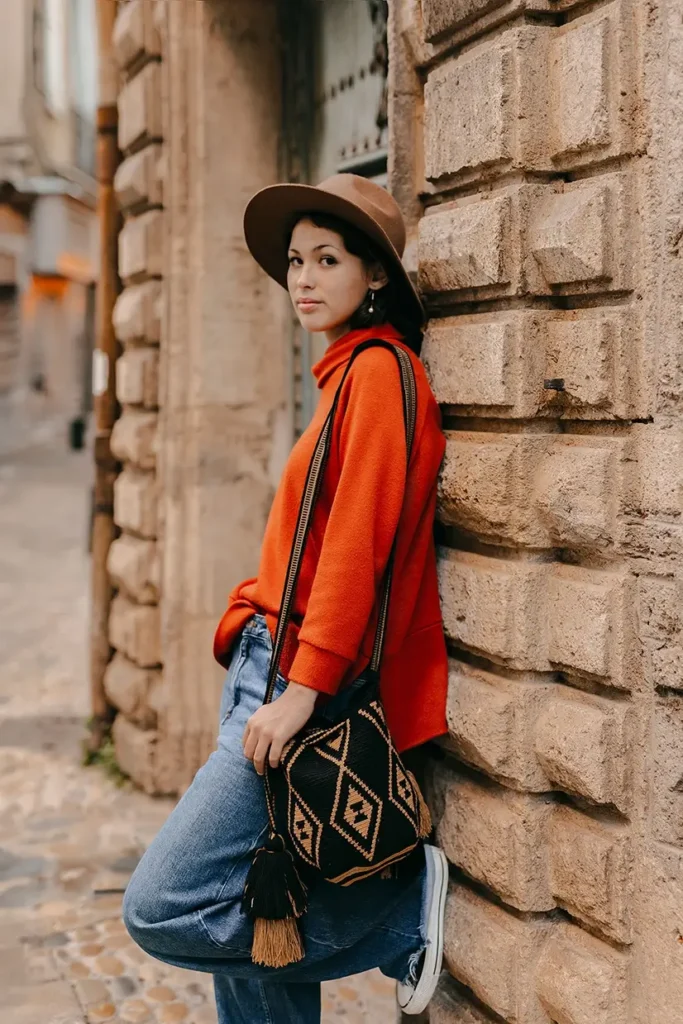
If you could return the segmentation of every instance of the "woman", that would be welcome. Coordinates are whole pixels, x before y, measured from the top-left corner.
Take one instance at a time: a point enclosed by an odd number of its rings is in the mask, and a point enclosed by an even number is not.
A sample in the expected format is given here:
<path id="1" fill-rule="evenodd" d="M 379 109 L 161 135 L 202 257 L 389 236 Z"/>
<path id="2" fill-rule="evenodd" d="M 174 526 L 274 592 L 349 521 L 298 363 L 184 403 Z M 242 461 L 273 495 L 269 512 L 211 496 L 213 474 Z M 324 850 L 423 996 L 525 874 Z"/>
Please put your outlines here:
<path id="1" fill-rule="evenodd" d="M 239 907 L 253 849 L 268 827 L 262 780 L 266 762 L 275 769 L 285 743 L 305 725 L 317 705 L 333 709 L 370 661 L 377 618 L 375 596 L 396 534 L 394 577 L 381 673 L 382 698 L 393 741 L 407 757 L 445 730 L 447 659 L 437 587 L 433 529 L 437 476 L 445 446 L 438 409 L 419 358 L 423 309 L 401 262 L 406 233 L 398 205 L 383 188 L 361 177 L 342 173 L 317 186 L 276 185 L 255 194 L 245 212 L 245 235 L 251 253 L 270 276 L 287 288 L 303 328 L 324 334 L 329 346 L 312 370 L 321 393 L 315 415 L 291 452 L 271 508 L 263 542 L 258 575 L 235 586 L 214 638 L 214 656 L 228 671 L 222 693 L 218 747 L 202 767 L 138 865 L 124 897 L 124 921 L 140 947 L 167 963 L 213 973 L 219 1022 L 311 1024 L 320 1020 L 320 982 L 377 967 L 398 981 L 398 1000 L 406 1013 L 420 1013 L 434 991 L 441 964 L 447 867 L 442 852 L 426 845 L 417 869 L 391 878 L 372 877 L 346 888 L 323 881 L 312 890 L 303 928 L 305 957 L 287 967 L 267 968 L 250 961 L 252 926 Z M 407 479 L 402 389 L 395 357 L 386 347 L 369 348 L 357 357 L 342 388 L 333 427 L 330 454 L 302 562 L 292 617 L 277 676 L 276 701 L 262 704 L 296 518 L 313 449 L 353 348 L 371 337 L 387 340 L 410 353 L 417 381 L 417 419 Z"/>

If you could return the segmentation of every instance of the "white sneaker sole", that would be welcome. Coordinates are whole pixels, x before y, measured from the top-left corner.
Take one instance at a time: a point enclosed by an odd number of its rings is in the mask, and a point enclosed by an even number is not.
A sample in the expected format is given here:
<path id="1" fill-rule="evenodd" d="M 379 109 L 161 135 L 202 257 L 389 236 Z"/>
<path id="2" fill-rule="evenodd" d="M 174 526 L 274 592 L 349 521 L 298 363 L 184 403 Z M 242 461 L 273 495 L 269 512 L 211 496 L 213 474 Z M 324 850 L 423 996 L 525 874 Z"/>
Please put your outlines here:
<path id="1" fill-rule="evenodd" d="M 431 902 L 428 913 L 427 928 L 428 943 L 426 947 L 423 965 L 416 986 L 397 982 L 397 1002 L 404 1014 L 415 1015 L 423 1012 L 433 996 L 437 986 L 443 959 L 445 905 L 449 879 L 448 862 L 442 850 L 426 843 L 424 849 L 427 869 L 427 884 L 431 890 Z"/>

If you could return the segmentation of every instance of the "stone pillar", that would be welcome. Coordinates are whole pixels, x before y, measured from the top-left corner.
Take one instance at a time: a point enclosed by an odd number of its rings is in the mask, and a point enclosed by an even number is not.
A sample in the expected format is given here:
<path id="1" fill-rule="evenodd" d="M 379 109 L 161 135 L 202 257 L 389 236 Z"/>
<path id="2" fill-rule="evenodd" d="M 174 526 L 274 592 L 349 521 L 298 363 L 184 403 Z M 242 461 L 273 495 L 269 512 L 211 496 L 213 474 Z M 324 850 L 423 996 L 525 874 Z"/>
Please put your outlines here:
<path id="1" fill-rule="evenodd" d="M 275 0 L 237 0 L 198 3 L 194 0 L 174 0 L 161 5 L 164 23 L 165 263 L 162 323 L 162 410 L 159 479 L 163 538 L 161 625 L 165 696 L 155 766 L 158 789 L 169 792 L 184 788 L 215 745 L 220 687 L 225 674 L 212 657 L 212 636 L 232 586 L 256 572 L 261 540 L 282 458 L 290 443 L 286 432 L 284 303 L 280 288 L 267 283 L 248 252 L 242 236 L 242 211 L 253 190 L 277 180 L 280 124 L 280 88 Z"/>
<path id="2" fill-rule="evenodd" d="M 162 228 L 164 216 L 161 174 L 162 138 L 161 107 L 161 42 L 154 16 L 155 5 L 145 0 L 131 0 L 118 6 L 113 39 L 115 57 L 120 71 L 119 108 L 119 146 L 124 156 L 113 183 L 125 222 L 119 238 L 119 273 L 124 286 L 113 312 L 114 329 L 123 351 L 116 363 L 116 396 L 122 410 L 111 435 L 111 451 L 123 465 L 114 487 L 114 518 L 121 535 L 110 547 L 108 567 L 113 586 L 117 589 L 110 611 L 109 638 L 115 653 L 105 673 L 104 684 L 108 698 L 119 711 L 113 726 L 117 758 L 121 768 L 150 793 L 156 789 L 155 754 L 159 708 L 162 694 L 159 594 L 159 536 L 157 454 L 159 392 L 158 385 L 160 328 L 159 307 L 164 269 Z"/>
<path id="3" fill-rule="evenodd" d="M 682 328 L 680 314 L 683 284 L 679 245 L 683 227 L 683 24 L 676 0 L 615 0 L 584 5 L 567 0 L 397 0 L 391 6 L 392 186 L 410 214 L 420 284 L 432 314 L 422 356 L 443 413 L 448 444 L 440 481 L 438 540 L 442 609 L 451 658 L 447 761 L 436 770 L 431 794 L 441 843 L 455 869 L 447 911 L 446 976 L 430 1012 L 432 1024 L 676 1024 L 683 1021 L 683 654 Z"/>

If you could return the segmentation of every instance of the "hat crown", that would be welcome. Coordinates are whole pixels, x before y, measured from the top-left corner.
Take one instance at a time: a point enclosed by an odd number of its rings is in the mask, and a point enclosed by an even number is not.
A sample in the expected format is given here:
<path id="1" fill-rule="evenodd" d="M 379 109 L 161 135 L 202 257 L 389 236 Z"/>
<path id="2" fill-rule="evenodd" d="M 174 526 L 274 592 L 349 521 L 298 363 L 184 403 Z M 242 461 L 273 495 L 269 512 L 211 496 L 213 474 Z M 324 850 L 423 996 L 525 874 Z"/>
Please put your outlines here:
<path id="1" fill-rule="evenodd" d="M 349 173 L 339 173 L 327 178 L 319 184 L 317 188 L 354 204 L 375 221 L 386 234 L 400 258 L 403 254 L 406 238 L 404 221 L 399 207 L 395 200 L 385 188 L 365 177 Z"/>

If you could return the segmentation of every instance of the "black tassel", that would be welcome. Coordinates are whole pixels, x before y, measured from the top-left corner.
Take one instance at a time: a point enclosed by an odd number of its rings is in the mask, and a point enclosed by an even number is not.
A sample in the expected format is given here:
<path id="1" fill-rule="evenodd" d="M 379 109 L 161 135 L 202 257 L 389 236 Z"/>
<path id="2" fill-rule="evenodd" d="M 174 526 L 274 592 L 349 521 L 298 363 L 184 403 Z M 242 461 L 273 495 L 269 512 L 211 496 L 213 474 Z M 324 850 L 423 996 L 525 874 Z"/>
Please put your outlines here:
<path id="1" fill-rule="evenodd" d="M 304 953 L 296 920 L 305 912 L 307 905 L 307 891 L 299 876 L 293 857 L 279 834 L 272 833 L 264 846 L 257 850 L 247 876 L 242 901 L 242 909 L 254 922 L 254 939 L 252 947 L 252 961 L 267 966 L 278 967 L 303 959 Z"/>

